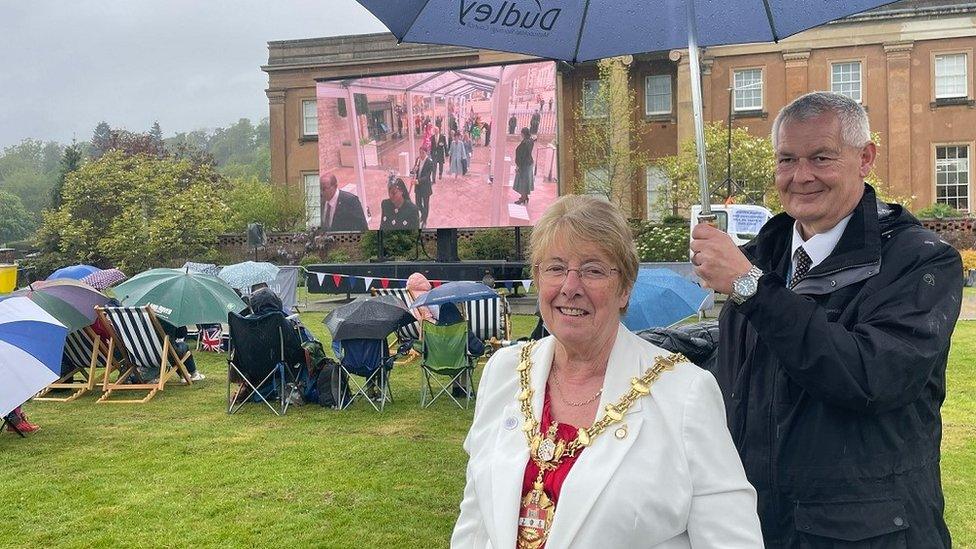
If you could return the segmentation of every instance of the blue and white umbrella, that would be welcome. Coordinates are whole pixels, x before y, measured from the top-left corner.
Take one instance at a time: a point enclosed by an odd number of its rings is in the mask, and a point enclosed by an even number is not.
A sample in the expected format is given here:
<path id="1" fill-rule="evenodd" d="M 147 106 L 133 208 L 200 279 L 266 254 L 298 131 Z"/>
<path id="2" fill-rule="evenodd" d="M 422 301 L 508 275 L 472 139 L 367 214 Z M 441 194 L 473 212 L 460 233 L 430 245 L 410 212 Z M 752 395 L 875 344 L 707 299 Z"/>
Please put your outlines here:
<path id="1" fill-rule="evenodd" d="M 245 261 L 245 262 L 229 265 L 220 270 L 218 277 L 233 288 L 241 290 L 248 290 L 254 285 L 262 283 L 270 284 L 274 282 L 279 272 L 279 268 L 271 263 L 263 262 Z"/>
<path id="2" fill-rule="evenodd" d="M 0 300 L 0 416 L 4 416 L 51 383 L 58 380 L 67 328 L 35 303 L 26 297 L 14 297 Z"/>
<path id="3" fill-rule="evenodd" d="M 453 281 L 441 285 L 427 292 L 414 301 L 409 308 L 425 306 L 439 305 L 447 303 L 457 303 L 487 299 L 497 299 L 499 296 L 495 290 L 480 282 L 468 281 Z"/>
<path id="4" fill-rule="evenodd" d="M 627 328 L 634 332 L 647 329 L 671 326 L 685 318 L 697 313 L 702 307 L 709 296 L 708 292 L 689 280 L 669 269 L 640 269 L 630 297 L 627 312 L 622 321 Z"/>

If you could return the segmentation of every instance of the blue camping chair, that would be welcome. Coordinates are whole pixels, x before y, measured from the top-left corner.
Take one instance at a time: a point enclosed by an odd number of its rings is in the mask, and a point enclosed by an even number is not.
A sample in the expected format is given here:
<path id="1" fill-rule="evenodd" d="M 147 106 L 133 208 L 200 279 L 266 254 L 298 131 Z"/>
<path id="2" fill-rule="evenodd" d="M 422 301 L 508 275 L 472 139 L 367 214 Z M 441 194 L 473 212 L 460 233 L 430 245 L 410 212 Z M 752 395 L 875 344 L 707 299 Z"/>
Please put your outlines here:
<path id="1" fill-rule="evenodd" d="M 338 358 L 345 382 L 348 386 L 350 397 L 341 404 L 340 409 L 346 409 L 357 399 L 362 398 L 369 402 L 376 411 L 383 411 L 387 401 L 393 403 L 393 396 L 389 384 L 389 372 L 393 366 L 395 356 L 391 356 L 386 339 L 348 339 L 339 342 L 340 354 Z M 356 379 L 359 377 L 364 378 L 361 382 Z M 346 394 L 343 389 L 339 394 Z"/>

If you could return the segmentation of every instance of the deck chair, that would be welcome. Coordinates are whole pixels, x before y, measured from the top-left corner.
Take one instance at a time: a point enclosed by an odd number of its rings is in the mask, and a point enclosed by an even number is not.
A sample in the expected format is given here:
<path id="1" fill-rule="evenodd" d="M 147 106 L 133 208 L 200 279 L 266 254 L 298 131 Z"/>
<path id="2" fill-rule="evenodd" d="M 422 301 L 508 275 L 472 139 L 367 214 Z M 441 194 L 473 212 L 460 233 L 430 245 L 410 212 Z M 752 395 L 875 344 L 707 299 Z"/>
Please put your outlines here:
<path id="1" fill-rule="evenodd" d="M 468 325 L 464 321 L 447 325 L 438 325 L 428 324 L 425 329 L 421 367 L 423 378 L 421 386 L 421 408 L 427 408 L 438 398 L 443 395 L 450 397 L 459 408 L 466 409 L 469 405 L 474 388 L 473 373 L 477 358 L 468 353 Z M 464 404 L 452 394 L 451 388 L 457 384 L 465 390 Z M 439 390 L 435 391 L 435 384 Z M 445 376 L 447 381 L 443 382 Z"/>
<path id="2" fill-rule="evenodd" d="M 348 386 L 350 398 L 341 404 L 340 409 L 347 409 L 356 399 L 366 399 L 376 411 L 383 411 L 387 401 L 392 403 L 393 397 L 389 382 L 389 373 L 393 366 L 395 356 L 391 355 L 386 339 L 349 339 L 340 341 L 341 356 L 339 357 L 339 365 Z M 359 377 L 365 378 L 360 382 Z"/>
<path id="3" fill-rule="evenodd" d="M 136 307 L 96 307 L 96 313 L 109 329 L 112 336 L 106 354 L 109 358 L 103 380 L 103 394 L 97 403 L 145 403 L 152 399 L 159 391 L 163 391 L 167 382 L 174 376 L 179 376 L 187 385 L 192 383 L 184 361 L 190 356 L 189 350 L 184 356 L 179 356 L 154 313 L 148 306 Z M 159 376 L 155 383 L 140 382 L 136 379 L 138 367 L 159 369 Z M 118 391 L 149 391 L 142 399 L 125 399 L 109 400 L 113 393 Z M 118 376 L 114 382 L 109 381 L 111 373 L 118 371 Z M 114 350 L 120 351 L 121 359 L 115 356 Z"/>
<path id="4" fill-rule="evenodd" d="M 422 339 L 422 330 L 420 320 L 400 328 L 396 330 L 397 342 L 397 347 L 407 341 L 416 341 Z M 414 301 L 406 288 L 373 288 L 371 292 L 373 296 L 380 295 L 392 295 L 400 299 L 408 306 Z"/>
<path id="5" fill-rule="evenodd" d="M 465 313 L 470 331 L 482 340 L 486 342 L 494 338 L 498 340 L 511 340 L 511 327 L 509 306 L 507 301 L 502 295 L 497 298 L 493 298 L 467 302 L 465 304 Z"/>
<path id="6" fill-rule="evenodd" d="M 93 390 L 96 385 L 96 368 L 107 368 L 108 364 L 107 344 L 103 343 L 100 337 L 89 326 L 68 334 L 63 353 L 60 376 L 58 380 L 49 385 L 36 396 L 34 400 L 60 402 L 70 402 Z M 69 391 L 66 396 L 55 396 L 52 392 Z M 75 379 L 78 375 L 82 379 Z"/>
<path id="7" fill-rule="evenodd" d="M 245 317 L 233 312 L 229 314 L 230 347 L 228 357 L 227 413 L 234 414 L 249 402 L 262 402 L 278 416 L 286 414 L 290 402 L 288 391 L 289 383 L 295 383 L 306 363 L 306 356 L 297 332 L 281 312 L 272 312 L 259 316 Z M 240 383 L 241 390 L 231 396 L 231 386 L 235 383 Z"/>

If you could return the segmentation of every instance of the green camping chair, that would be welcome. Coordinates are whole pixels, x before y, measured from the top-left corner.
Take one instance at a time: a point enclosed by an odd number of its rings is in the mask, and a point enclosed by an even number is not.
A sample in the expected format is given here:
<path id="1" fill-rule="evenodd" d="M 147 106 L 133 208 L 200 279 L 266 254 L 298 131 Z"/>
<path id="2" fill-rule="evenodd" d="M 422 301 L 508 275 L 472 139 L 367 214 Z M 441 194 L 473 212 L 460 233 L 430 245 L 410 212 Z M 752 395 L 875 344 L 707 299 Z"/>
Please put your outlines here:
<path id="1" fill-rule="evenodd" d="M 474 388 L 473 373 L 477 358 L 468 354 L 468 324 L 464 321 L 446 325 L 425 324 L 421 368 L 424 378 L 421 388 L 421 408 L 427 408 L 442 395 L 448 395 L 461 409 L 466 409 L 470 403 Z M 455 383 L 465 390 L 464 404 L 452 394 L 451 390 Z M 442 376 L 446 376 L 449 380 L 444 384 Z M 435 384 L 439 390 L 435 393 L 434 388 Z"/>

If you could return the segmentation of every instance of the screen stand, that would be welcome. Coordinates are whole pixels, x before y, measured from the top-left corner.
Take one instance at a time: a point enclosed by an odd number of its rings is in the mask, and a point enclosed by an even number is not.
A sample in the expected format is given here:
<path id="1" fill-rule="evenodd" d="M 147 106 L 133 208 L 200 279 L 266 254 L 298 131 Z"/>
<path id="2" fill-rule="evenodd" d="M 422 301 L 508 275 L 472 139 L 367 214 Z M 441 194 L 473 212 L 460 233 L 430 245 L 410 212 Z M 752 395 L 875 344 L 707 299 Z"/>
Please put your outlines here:
<path id="1" fill-rule="evenodd" d="M 458 236 L 458 232 L 455 227 L 450 229 L 437 229 L 436 239 L 437 241 L 437 262 L 450 263 L 459 261 L 457 249 Z"/>
<path id="2" fill-rule="evenodd" d="M 422 253 L 425 258 L 429 260 L 431 258 L 423 244 L 423 230 L 418 228 L 415 244 L 415 254 L 413 260 L 415 261 L 419 260 Z"/>
<path id="3" fill-rule="evenodd" d="M 385 255 L 384 238 L 384 232 L 381 230 L 377 230 L 377 262 L 384 262 L 388 260 Z"/>

